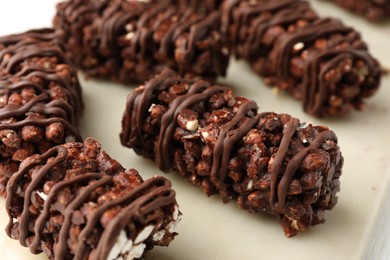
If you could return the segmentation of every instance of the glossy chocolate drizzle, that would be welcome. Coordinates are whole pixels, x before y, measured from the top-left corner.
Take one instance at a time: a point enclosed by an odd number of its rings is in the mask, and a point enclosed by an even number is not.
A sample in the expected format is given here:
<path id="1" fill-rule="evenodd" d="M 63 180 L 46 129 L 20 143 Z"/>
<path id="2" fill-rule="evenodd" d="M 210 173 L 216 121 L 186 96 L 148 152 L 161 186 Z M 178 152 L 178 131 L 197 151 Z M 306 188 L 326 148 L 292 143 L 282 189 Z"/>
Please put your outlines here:
<path id="1" fill-rule="evenodd" d="M 302 52 L 309 49 L 308 55 L 305 61 L 303 78 L 294 78 L 297 82 L 291 85 L 289 90 L 293 92 L 296 97 L 302 100 L 304 110 L 310 114 L 321 116 L 327 115 L 324 110 L 331 95 L 338 95 L 335 91 L 330 89 L 325 79 L 325 74 L 339 65 L 346 57 L 354 61 L 359 60 L 368 66 L 368 74 L 379 83 L 380 67 L 367 51 L 367 47 L 360 39 L 360 34 L 353 29 L 344 25 L 338 19 L 322 19 L 318 17 L 308 2 L 292 0 L 268 1 L 263 0 L 247 1 L 234 0 L 225 2 L 222 7 L 222 25 L 224 36 L 237 57 L 253 61 L 262 56 L 266 57 L 270 63 L 269 71 L 262 76 L 273 76 L 278 81 L 288 81 L 295 77 L 291 75 L 290 64 L 295 45 L 299 43 L 303 46 Z M 284 27 L 286 32 L 276 38 L 270 46 L 262 42 L 267 30 L 275 26 Z M 321 49 L 310 50 L 315 39 L 329 39 L 326 47 Z M 292 32 L 287 29 L 288 25 L 293 25 L 303 20 L 307 22 L 306 26 L 296 28 Z M 360 98 L 367 96 L 366 91 L 360 82 L 350 87 L 359 88 Z M 336 47 L 342 43 L 348 43 L 348 47 Z M 328 38 L 333 35 L 337 35 L 340 38 L 330 39 Z"/>
<path id="2" fill-rule="evenodd" d="M 83 105 L 81 99 L 81 88 L 77 81 L 73 82 L 71 78 L 67 79 L 59 74 L 60 70 L 66 69 L 76 77 L 76 72 L 67 64 L 62 51 L 58 46 L 55 40 L 53 29 L 42 29 L 40 30 L 34 30 L 21 34 L 13 35 L 0 38 L 0 45 L 5 46 L 0 52 L 0 69 L 3 75 L 0 81 L 0 89 L 3 94 L 11 95 L 13 93 L 19 93 L 25 88 L 34 90 L 36 95 L 25 104 L 20 106 L 8 105 L 0 109 L 0 120 L 11 118 L 15 118 L 19 121 L 10 123 L 5 122 L 0 125 L 0 130 L 7 129 L 16 129 L 27 125 L 46 126 L 56 122 L 62 123 L 66 128 L 69 134 L 76 138 L 77 140 L 81 140 L 77 127 L 79 118 Z M 50 63 L 47 67 L 32 63 L 27 63 L 24 61 L 34 58 L 42 58 L 45 57 L 55 57 L 57 66 L 61 63 L 61 67 L 50 68 Z M 48 82 L 54 82 L 60 87 L 66 96 L 62 99 L 51 99 L 48 86 Z M 45 115 L 45 119 L 22 119 L 29 112 Z M 42 80 L 44 84 L 39 84 L 33 81 L 33 78 L 38 78 Z"/>
<path id="3" fill-rule="evenodd" d="M 29 231 L 31 198 L 34 192 L 42 191 L 45 182 L 50 181 L 50 171 L 56 167 L 62 167 L 64 176 L 72 162 L 67 162 L 68 150 L 62 145 L 51 149 L 43 154 L 32 157 L 23 163 L 18 172 L 13 175 L 8 184 L 7 191 L 6 208 L 10 219 L 6 229 L 7 234 L 11 237 L 11 232 L 16 223 L 16 216 L 13 210 L 16 205 L 17 191 L 23 183 L 28 182 L 23 198 L 23 211 L 17 219 L 19 238 L 21 245 L 29 247 L 31 252 L 35 254 L 39 253 L 43 230 L 53 210 L 52 206 L 61 190 L 67 187 L 81 186 L 83 188 L 61 213 L 64 218 L 64 222 L 60 229 L 58 239 L 55 243 L 53 250 L 54 259 L 63 259 L 69 255 L 69 250 L 67 243 L 71 225 L 72 213 L 88 202 L 90 193 L 100 187 L 113 185 L 113 177 L 103 172 L 93 173 L 87 173 L 59 181 L 52 187 L 34 224 L 34 232 Z M 110 223 L 104 230 L 96 248 L 96 259 L 105 260 L 120 233 L 129 223 L 158 209 L 175 203 L 175 194 L 171 187 L 171 183 L 163 177 L 153 177 L 139 185 L 124 196 L 98 206 L 88 218 L 86 224 L 79 234 L 79 241 L 73 259 L 87 259 L 90 249 L 86 243 L 88 237 L 92 235 L 93 230 L 98 227 L 103 214 L 113 207 L 121 206 L 122 210 Z M 31 180 L 28 176 L 32 169 L 38 169 Z M 27 240 L 32 237 L 34 239 L 28 245 Z"/>
<path id="4" fill-rule="evenodd" d="M 213 11 L 218 10 L 223 0 L 209 0 L 205 1 L 193 0 L 170 0 L 171 3 L 179 6 L 179 7 L 188 9 L 191 8 L 198 10 L 202 12 L 209 12 Z"/>
<path id="5" fill-rule="evenodd" d="M 191 66 L 195 56 L 197 48 L 196 44 L 207 36 L 219 23 L 219 12 L 214 12 L 207 16 L 203 16 L 190 9 L 182 11 L 168 4 L 162 4 L 152 5 L 141 2 L 134 3 L 136 10 L 141 9 L 141 13 L 131 15 L 120 5 L 124 5 L 123 1 L 114 1 L 104 14 L 101 23 L 105 30 L 102 30 L 101 39 L 110 39 L 110 43 L 106 43 L 102 40 L 101 44 L 106 45 L 115 46 L 117 38 L 113 37 L 119 35 L 119 32 L 123 32 L 126 24 L 132 19 L 137 20 L 136 26 L 133 30 L 134 34 L 131 39 L 130 57 L 141 57 L 145 59 L 150 59 L 150 55 L 151 49 L 158 54 L 153 56 L 161 62 L 167 62 L 181 71 L 187 71 Z M 174 51 L 176 41 L 181 35 L 188 33 L 188 41 L 184 50 L 184 62 L 176 63 Z M 154 34 L 162 29 L 166 31 L 161 40 L 156 40 Z M 174 23 L 172 17 L 176 17 Z"/>
<path id="6" fill-rule="evenodd" d="M 174 131 L 177 126 L 176 120 L 179 113 L 185 108 L 189 108 L 202 101 L 206 101 L 213 95 L 228 88 L 212 85 L 204 81 L 193 81 L 180 78 L 173 72 L 166 69 L 163 73 L 148 82 L 131 93 L 127 100 L 127 106 L 122 124 L 123 128 L 121 135 L 122 144 L 131 148 L 138 144 L 143 142 L 144 134 L 142 129 L 150 106 L 155 98 L 163 91 L 175 84 L 189 84 L 188 93 L 177 97 L 170 103 L 162 118 L 160 125 L 160 132 L 157 138 L 155 150 L 155 160 L 161 170 L 168 171 L 172 168 L 170 146 L 174 145 L 172 139 Z M 283 213 L 289 185 L 305 157 L 311 150 L 319 148 L 325 141 L 330 140 L 337 143 L 337 138 L 333 131 L 327 130 L 320 132 L 313 142 L 308 146 L 292 156 L 287 154 L 292 139 L 298 130 L 299 120 L 292 118 L 285 126 L 285 131 L 271 166 L 271 190 L 270 205 L 275 214 Z M 247 134 L 251 130 L 256 126 L 267 113 L 257 114 L 258 107 L 254 101 L 247 100 L 241 104 L 231 120 L 220 127 L 219 135 L 213 149 L 213 158 L 210 178 L 215 187 L 220 190 L 226 190 L 226 177 L 231 153 Z M 286 168 L 282 171 L 282 164 L 286 164 Z"/>
<path id="7" fill-rule="evenodd" d="M 12 129 L 14 130 L 27 125 L 43 126 L 47 126 L 53 123 L 58 122 L 62 123 L 66 128 L 70 134 L 80 141 L 81 138 L 75 125 L 78 120 L 74 118 L 73 109 L 69 103 L 64 100 L 51 100 L 48 94 L 38 85 L 33 82 L 26 80 L 15 83 L 4 84 L 4 81 L 0 83 L 2 87 L 6 88 L 2 90 L 16 91 L 25 88 L 35 88 L 37 93 L 43 93 L 36 96 L 20 107 L 12 105 L 8 105 L 0 109 L 0 121 L 9 118 L 20 118 L 25 116 L 29 112 L 45 115 L 48 118 L 36 119 L 24 119 L 10 123 L 3 122 L 0 126 L 0 130 L 8 129 Z"/>
<path id="8" fill-rule="evenodd" d="M 104 67 L 108 60 L 113 61 L 130 71 L 128 77 L 134 77 L 130 75 L 136 72 L 137 68 L 126 68 L 126 62 L 141 64 L 144 72 L 150 71 L 149 78 L 160 71 L 165 67 L 169 66 L 183 73 L 192 73 L 210 76 L 225 75 L 228 59 L 227 55 L 223 54 L 221 41 L 212 36 L 213 32 L 219 33 L 220 13 L 216 11 L 209 14 L 204 14 L 193 9 L 180 9 L 172 5 L 167 1 L 151 4 L 151 2 L 113 0 L 115 1 L 106 1 L 101 5 L 97 5 L 90 1 L 83 2 L 85 9 L 81 9 L 81 3 L 67 3 L 65 7 L 60 8 L 59 19 L 68 23 L 70 13 L 86 12 L 92 14 L 96 19 L 88 21 L 80 21 L 78 24 L 80 33 L 83 29 L 94 32 L 87 36 L 79 34 L 81 38 L 80 46 L 88 57 L 92 57 L 97 60 L 98 64 L 86 65 L 85 69 L 98 73 L 100 67 Z M 198 47 L 199 43 L 207 40 L 216 42 L 210 44 L 214 50 L 204 50 Z M 205 51 L 209 52 L 208 65 L 204 62 L 199 66 L 194 66 Z M 83 68 L 83 60 L 79 60 L 77 53 L 70 53 L 71 58 L 77 60 L 76 64 Z M 73 25 L 59 25 L 57 31 L 68 30 L 67 26 Z M 186 43 L 182 45 L 176 44 L 179 37 Z M 65 44 L 69 40 L 65 37 L 60 37 Z M 77 38 L 74 32 L 67 32 L 73 37 Z M 134 75 L 135 79 L 141 75 Z"/>

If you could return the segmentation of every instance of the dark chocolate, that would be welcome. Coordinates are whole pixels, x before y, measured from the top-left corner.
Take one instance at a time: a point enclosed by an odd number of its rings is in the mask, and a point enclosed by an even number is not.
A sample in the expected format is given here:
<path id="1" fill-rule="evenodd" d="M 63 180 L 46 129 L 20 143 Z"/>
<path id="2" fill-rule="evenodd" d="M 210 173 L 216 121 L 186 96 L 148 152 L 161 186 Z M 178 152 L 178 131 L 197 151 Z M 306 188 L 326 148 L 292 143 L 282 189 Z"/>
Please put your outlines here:
<path id="1" fill-rule="evenodd" d="M 91 0 L 86 1 L 68 1 L 60 3 L 57 7 L 57 14 L 54 20 L 54 27 L 59 40 L 67 50 L 66 56 L 90 76 L 109 79 L 123 83 L 140 83 L 160 72 L 164 67 L 171 67 L 183 74 L 189 74 L 211 78 L 225 74 L 228 62 L 228 51 L 223 44 L 220 33 L 220 13 L 215 11 L 208 14 L 192 9 L 184 10 L 168 3 L 160 3 L 140 1 L 104 0 L 98 4 Z M 79 17 L 81 12 L 83 16 Z"/>
<path id="2" fill-rule="evenodd" d="M 330 18 L 322 19 L 314 12 L 309 3 L 305 1 L 287 0 L 270 1 L 266 0 L 248 1 L 233 0 L 224 2 L 222 6 L 222 30 L 224 38 L 237 58 L 242 58 L 250 62 L 255 72 L 264 77 L 267 84 L 278 89 L 287 91 L 296 98 L 302 101 L 303 107 L 306 112 L 317 117 L 338 116 L 346 114 L 353 109 L 362 110 L 364 106 L 364 99 L 374 94 L 380 85 L 381 69 L 378 61 L 369 54 L 367 46 L 357 31 L 336 19 Z"/>
<path id="3" fill-rule="evenodd" d="M 208 0 L 204 1 L 194 0 L 165 0 L 181 8 L 185 9 L 192 8 L 201 12 L 205 13 L 214 11 L 219 9 L 223 1 L 224 0 Z"/>
<path id="4" fill-rule="evenodd" d="M 142 85 L 129 94 L 122 124 L 121 141 L 123 145 L 134 149 L 137 154 L 153 159 L 158 164 L 159 168 L 165 172 L 176 169 L 193 184 L 201 186 L 208 195 L 219 193 L 224 202 L 234 199 L 243 208 L 251 212 L 265 211 L 278 217 L 287 236 L 293 236 L 299 231 L 325 221 L 322 211 L 333 208 L 337 201 L 336 194 L 339 190 L 339 179 L 343 162 L 335 133 L 326 127 L 302 123 L 297 119 L 285 114 L 265 113 L 258 114 L 256 103 L 241 97 L 234 96 L 229 88 L 214 85 L 202 80 L 190 80 L 182 78 L 170 70 L 164 70 L 161 74 Z"/>
<path id="5" fill-rule="evenodd" d="M 83 143 L 70 143 L 52 148 L 44 154 L 31 156 L 23 162 L 18 172 L 13 175 L 8 184 L 6 206 L 10 220 L 6 229 L 8 235 L 20 242 L 24 246 L 29 247 L 32 253 L 37 254 L 43 251 L 48 255 L 49 259 L 107 259 L 122 230 L 126 232 L 127 238 L 135 243 L 136 238 L 144 228 L 150 225 L 154 225 L 153 231 L 143 241 L 149 250 L 155 245 L 167 245 L 176 234 L 168 231 L 169 224 L 177 220 L 173 213 L 177 208 L 174 192 L 169 181 L 162 177 L 154 177 L 144 182 L 135 170 L 125 171 L 121 165 L 106 154 L 100 151 L 100 145 L 92 139 L 88 139 Z M 162 230 L 166 233 L 160 241 L 153 241 L 153 234 Z M 92 205 L 91 211 L 86 209 Z"/>
<path id="6" fill-rule="evenodd" d="M 362 15 L 371 21 L 380 21 L 385 20 L 390 18 L 390 0 L 334 0 L 332 1 L 341 6 L 347 10 Z"/>
<path id="7" fill-rule="evenodd" d="M 30 30 L 24 33 L 0 37 L 0 132 L 1 139 L 0 146 L 1 165 L 0 176 L 0 194 L 5 196 L 5 185 L 22 160 L 35 153 L 43 153 L 52 147 L 67 141 L 81 140 L 78 128 L 78 122 L 83 109 L 81 90 L 77 77 L 77 72 L 67 61 L 62 50 L 56 40 L 52 29 Z"/>

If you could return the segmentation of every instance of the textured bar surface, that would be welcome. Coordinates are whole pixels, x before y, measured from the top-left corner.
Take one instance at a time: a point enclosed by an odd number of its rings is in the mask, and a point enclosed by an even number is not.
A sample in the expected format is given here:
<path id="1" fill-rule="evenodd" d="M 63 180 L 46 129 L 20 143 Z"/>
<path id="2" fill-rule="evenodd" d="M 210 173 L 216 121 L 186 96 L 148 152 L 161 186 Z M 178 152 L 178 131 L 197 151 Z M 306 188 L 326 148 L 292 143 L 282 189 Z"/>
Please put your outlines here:
<path id="1" fill-rule="evenodd" d="M 390 19 L 390 0 L 332 0 L 332 1 L 350 11 L 355 12 L 366 17 L 368 19 L 372 21 L 378 21 L 388 19 Z"/>
<path id="2" fill-rule="evenodd" d="M 294 97 L 301 100 L 304 110 L 308 113 L 317 117 L 334 116 L 344 115 L 354 109 L 360 110 L 364 109 L 364 99 L 374 94 L 380 85 L 381 69 L 378 61 L 369 54 L 367 46 L 357 31 L 336 19 L 318 17 L 311 7 L 309 2 L 293 0 L 250 0 L 225 0 L 222 7 L 222 27 L 224 38 L 237 58 L 242 58 L 251 63 L 255 72 L 264 77 L 265 83 L 269 85 L 288 92 Z"/>
<path id="3" fill-rule="evenodd" d="M 54 146 L 68 141 L 81 140 L 78 129 L 78 121 L 83 109 L 80 86 L 77 77 L 76 71 L 69 65 L 57 43 L 52 29 L 41 29 L 4 37 L 0 37 L 0 195 L 5 196 L 5 186 L 8 180 L 17 169 L 20 162 L 29 156 L 36 153 L 42 153 Z"/>
<path id="4" fill-rule="evenodd" d="M 202 12 L 208 12 L 218 10 L 224 0 L 201 0 L 203 1 L 195 0 L 171 0 L 170 2 L 180 7 L 181 8 L 193 8 Z"/>
<path id="5" fill-rule="evenodd" d="M 336 194 L 339 190 L 339 179 L 342 170 L 343 160 L 334 132 L 323 126 L 314 126 L 285 114 L 267 113 L 258 114 L 256 105 L 253 101 L 233 95 L 231 89 L 221 86 L 217 86 L 201 80 L 196 81 L 184 79 L 170 70 L 165 71 L 139 87 L 128 96 L 126 109 L 123 117 L 121 139 L 123 145 L 134 149 L 137 154 L 154 160 L 163 171 L 177 170 L 192 184 L 201 186 L 207 195 L 219 193 L 223 201 L 237 200 L 240 207 L 251 212 L 263 211 L 277 216 L 287 237 L 294 236 L 297 232 L 325 221 L 324 211 L 333 208 L 338 200 Z"/>
<path id="6" fill-rule="evenodd" d="M 116 161 L 110 158 L 106 153 L 101 151 L 100 144 L 90 138 L 81 143 L 69 143 L 52 148 L 42 155 L 34 155 L 23 161 L 18 172 L 13 175 L 8 184 L 6 206 L 10 220 L 6 229 L 8 235 L 14 239 L 18 239 L 23 246 L 29 247 L 31 252 L 35 254 L 43 252 L 51 259 L 96 259 L 103 260 L 139 258 L 156 245 L 167 246 L 176 234 L 174 228 L 181 218 L 170 182 L 162 177 L 154 177 L 144 182 L 136 170 L 126 170 Z"/>
<path id="7" fill-rule="evenodd" d="M 191 8 L 185 9 L 180 9 L 168 3 L 155 3 L 144 1 L 105 0 L 101 1 L 84 0 L 86 1 L 72 0 L 58 4 L 54 25 L 58 37 L 63 45 L 67 50 L 67 57 L 90 76 L 109 79 L 123 83 L 137 83 L 142 82 L 160 72 L 165 67 L 170 67 L 184 74 L 192 74 L 212 78 L 225 74 L 228 61 L 228 50 L 223 46 L 220 34 L 220 12 L 212 12 L 208 14 L 203 14 Z"/>

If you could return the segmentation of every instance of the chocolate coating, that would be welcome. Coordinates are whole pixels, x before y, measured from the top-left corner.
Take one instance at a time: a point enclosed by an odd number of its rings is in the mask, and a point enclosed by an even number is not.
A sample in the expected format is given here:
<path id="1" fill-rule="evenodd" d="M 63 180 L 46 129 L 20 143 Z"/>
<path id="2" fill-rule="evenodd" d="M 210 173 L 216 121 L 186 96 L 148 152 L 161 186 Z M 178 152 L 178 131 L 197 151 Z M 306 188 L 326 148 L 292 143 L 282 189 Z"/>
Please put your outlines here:
<path id="1" fill-rule="evenodd" d="M 364 16 L 368 19 L 372 21 L 379 21 L 389 19 L 390 15 L 390 0 L 332 0 L 337 4 L 343 7 L 348 10 Z"/>
<path id="2" fill-rule="evenodd" d="M 193 184 L 201 186 L 208 195 L 219 193 L 223 201 L 237 200 L 240 207 L 251 212 L 263 211 L 275 215 L 281 223 L 288 238 L 299 231 L 325 221 L 323 214 L 324 210 L 333 208 L 337 201 L 336 194 L 339 190 L 339 179 L 343 162 L 335 133 L 326 127 L 302 123 L 297 119 L 285 114 L 265 113 L 258 114 L 256 103 L 241 97 L 234 96 L 229 88 L 213 85 L 205 81 L 184 79 L 171 70 L 164 70 L 161 74 L 153 78 L 129 94 L 122 124 L 121 141 L 123 145 L 134 149 L 137 154 L 153 159 L 163 171 L 177 170 Z"/>
<path id="3" fill-rule="evenodd" d="M 57 7 L 57 14 L 54 20 L 54 27 L 59 40 L 67 50 L 66 56 L 90 76 L 106 78 L 123 83 L 137 83 L 142 82 L 160 72 L 165 67 L 173 68 L 181 73 L 213 78 L 225 74 L 228 61 L 228 50 L 224 47 L 220 34 L 220 13 L 216 11 L 209 14 L 204 14 L 193 9 L 184 10 L 167 3 L 156 3 L 141 1 L 106 0 L 102 1 L 73 1 L 61 2 Z"/>
<path id="4" fill-rule="evenodd" d="M 81 140 L 78 128 L 78 122 L 83 109 L 83 104 L 81 96 L 81 89 L 77 77 L 77 72 L 70 66 L 56 40 L 52 29 L 30 30 L 24 33 L 0 37 L 0 132 L 2 138 L 0 144 L 1 167 L 0 174 L 0 194 L 5 196 L 5 185 L 22 160 L 35 153 L 42 153 L 54 146 L 68 141 Z"/>
<path id="5" fill-rule="evenodd" d="M 307 1 L 286 0 L 271 1 L 265 0 L 247 1 L 233 0 L 224 2 L 222 6 L 222 29 L 224 38 L 237 58 L 242 58 L 250 62 L 255 72 L 265 77 L 265 82 L 269 85 L 287 91 L 296 98 L 302 101 L 303 109 L 308 113 L 317 117 L 336 116 L 347 114 L 353 109 L 364 109 L 364 99 L 374 94 L 380 85 L 381 69 L 378 61 L 369 54 L 367 46 L 363 41 L 359 33 L 351 27 L 347 27 L 337 19 L 318 17 Z"/>
<path id="6" fill-rule="evenodd" d="M 188 8 L 192 8 L 204 13 L 211 12 L 219 9 L 223 1 L 224 0 L 208 0 L 204 1 L 194 0 L 166 0 L 168 1 L 172 4 L 179 6 L 179 7 L 184 9 Z"/>
<path id="7" fill-rule="evenodd" d="M 149 225 L 154 225 L 153 230 L 150 235 L 142 240 L 148 251 L 155 245 L 167 245 L 176 234 L 168 231 L 170 223 L 174 221 L 174 213 L 176 205 L 175 194 L 169 181 L 162 177 L 154 177 L 144 182 L 135 170 L 126 171 L 118 162 L 112 159 L 105 153 L 100 151 L 100 145 L 94 139 L 87 139 L 82 143 L 70 143 L 55 147 L 41 155 L 35 155 L 26 159 L 22 164 L 18 172 L 13 175 L 8 184 L 6 206 L 10 220 L 6 230 L 8 235 L 17 240 L 23 245 L 30 248 L 31 252 L 35 254 L 45 252 L 50 259 L 107 259 L 121 231 L 125 231 L 128 239 L 134 242 L 142 230 Z M 153 234 L 160 230 L 166 231 L 164 237 L 158 241 L 152 240 Z"/>

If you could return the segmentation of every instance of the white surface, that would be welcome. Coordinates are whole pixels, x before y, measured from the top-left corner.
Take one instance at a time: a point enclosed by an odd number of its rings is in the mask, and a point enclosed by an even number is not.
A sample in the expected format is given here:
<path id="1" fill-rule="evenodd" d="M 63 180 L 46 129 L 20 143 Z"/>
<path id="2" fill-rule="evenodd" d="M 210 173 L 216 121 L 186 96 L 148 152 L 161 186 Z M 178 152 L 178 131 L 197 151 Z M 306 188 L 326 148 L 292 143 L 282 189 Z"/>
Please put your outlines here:
<path id="1" fill-rule="evenodd" d="M 260 78 L 250 73 L 247 64 L 234 62 L 230 68 L 227 82 L 235 87 L 235 93 L 255 99 L 263 111 L 287 112 L 303 120 L 330 126 L 337 133 L 345 159 L 345 164 L 338 204 L 334 210 L 327 212 L 327 223 L 317 226 L 290 239 L 285 238 L 282 229 L 274 218 L 264 214 L 251 215 L 240 209 L 233 203 L 226 205 L 222 204 L 218 197 L 207 198 L 201 190 L 188 184 L 176 172 L 166 176 L 172 180 L 184 217 L 178 228 L 179 235 L 169 248 L 156 248 L 145 258 L 151 260 L 184 260 L 283 259 L 379 259 L 378 254 L 385 252 L 383 246 L 378 241 L 372 246 L 373 234 L 378 237 L 377 231 L 383 231 L 383 228 L 375 229 L 378 217 L 388 221 L 379 207 L 384 200 L 385 189 L 390 171 L 386 171 L 390 161 L 390 137 L 388 130 L 390 123 L 390 78 L 386 77 L 378 94 L 369 100 L 367 110 L 361 113 L 355 112 L 341 119 L 318 120 L 303 113 L 298 102 L 287 96 L 275 96 L 270 89 L 264 86 Z M 131 151 L 122 147 L 119 142 L 120 122 L 125 103 L 125 98 L 132 88 L 117 85 L 106 82 L 86 81 L 81 76 L 83 86 L 86 109 L 82 124 L 83 137 L 92 136 L 98 139 L 110 155 L 121 162 L 124 166 L 138 169 L 144 177 L 148 178 L 155 174 L 162 174 L 153 163 L 137 156 Z M 54 13 L 54 1 L 46 0 L 33 1 L 29 0 L 1 1 L 0 2 L 0 36 L 42 26 L 50 26 L 51 18 Z M 345 23 L 358 27 L 373 52 L 385 66 L 390 67 L 390 22 L 380 25 L 371 25 L 364 20 L 349 14 L 327 2 L 312 0 L 320 13 L 344 18 Z M 42 256 L 33 256 L 16 242 L 9 239 L 0 231 L 0 259 L 46 259 Z M 0 199 L 0 225 L 2 230 L 7 220 L 3 208 L 4 201 Z"/>
<path id="2" fill-rule="evenodd" d="M 381 209 L 376 212 L 377 214 L 376 218 L 373 218 L 372 229 L 370 234 L 366 238 L 366 247 L 362 255 L 362 259 L 369 259 L 386 260 L 390 259 L 390 223 L 389 219 L 390 213 L 390 200 L 387 198 L 390 198 L 390 188 L 387 188 L 383 196 L 388 199 L 383 199 L 381 203 L 377 206 Z M 387 173 L 387 185 L 389 185 L 390 179 L 390 167 Z"/>

